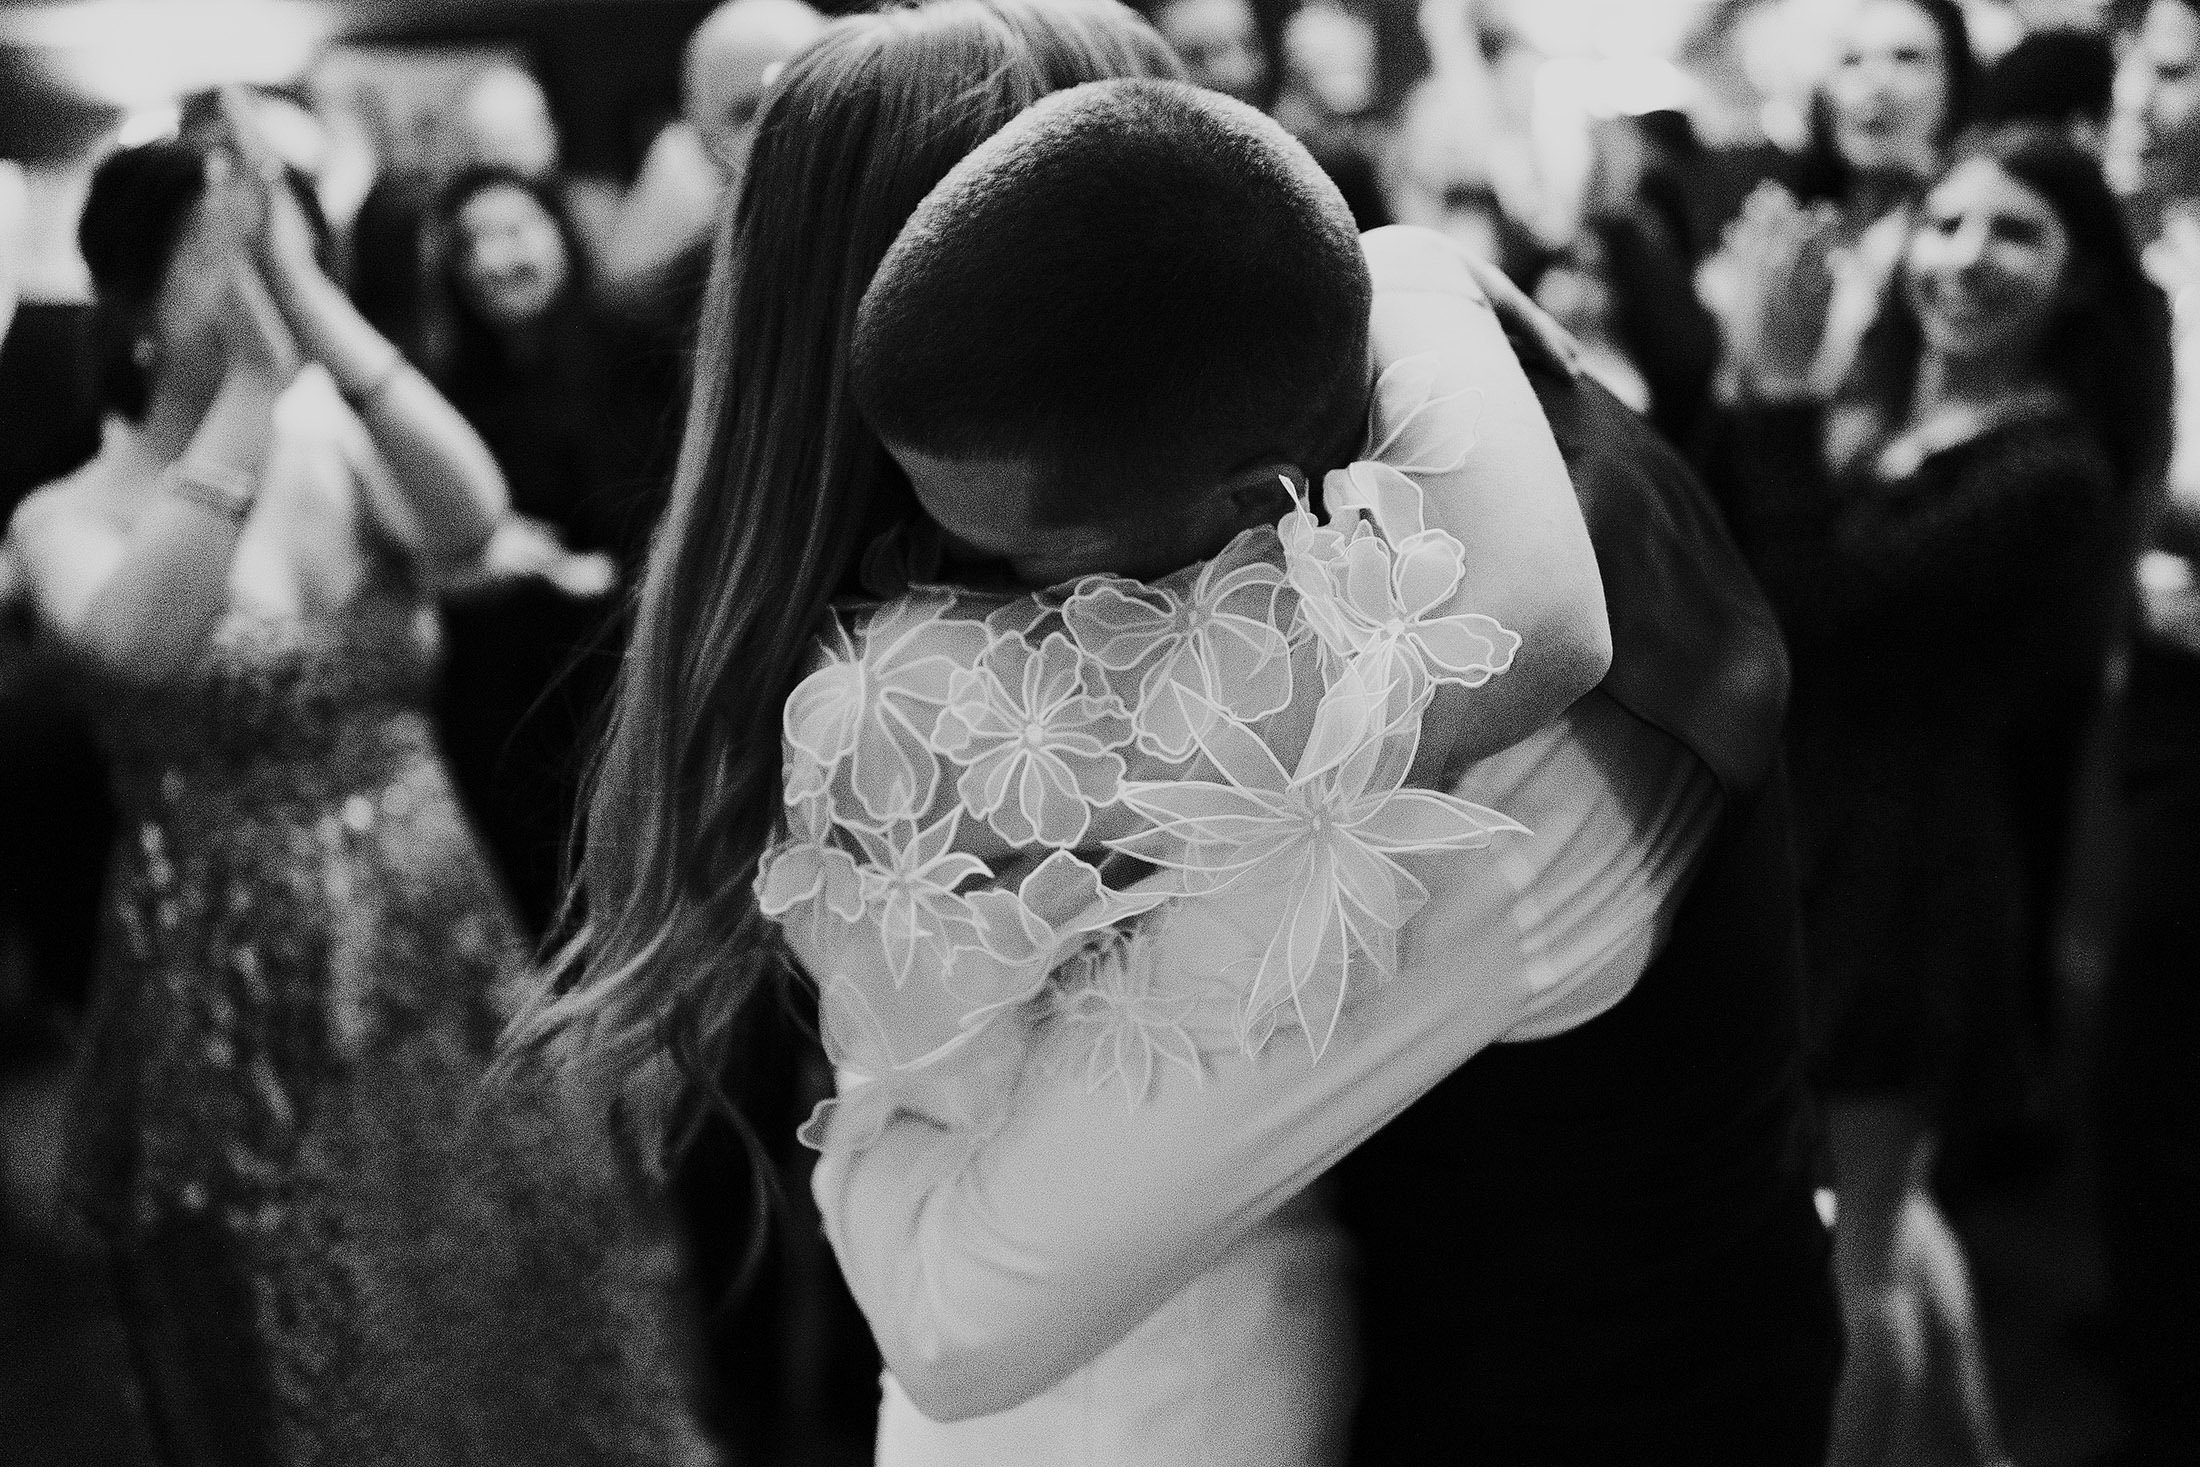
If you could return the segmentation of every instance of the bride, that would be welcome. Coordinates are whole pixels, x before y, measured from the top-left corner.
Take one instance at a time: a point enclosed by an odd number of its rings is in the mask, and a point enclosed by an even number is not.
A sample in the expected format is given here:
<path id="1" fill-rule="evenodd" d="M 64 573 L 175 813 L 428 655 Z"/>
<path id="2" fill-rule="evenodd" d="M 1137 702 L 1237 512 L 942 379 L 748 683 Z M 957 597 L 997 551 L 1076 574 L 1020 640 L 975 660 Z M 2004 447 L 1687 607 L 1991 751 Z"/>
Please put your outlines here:
<path id="1" fill-rule="evenodd" d="M 757 990 L 783 973 L 839 978 L 862 965 L 801 938 L 817 894 L 771 889 L 789 850 L 782 732 L 792 695 L 819 666 L 835 626 L 853 655 L 908 606 L 878 606 L 880 560 L 932 523 L 908 479 L 858 415 L 850 390 L 850 341 L 859 301 L 905 220 L 954 165 L 1046 92 L 1091 79 L 1177 76 L 1177 64 L 1141 22 L 1108 0 L 1042 7 L 1013 0 L 940 0 L 838 23 L 790 66 L 764 113 L 740 198 L 718 248 L 682 465 L 642 588 L 634 639 L 593 798 L 583 874 L 590 924 L 576 981 L 520 1028 L 521 1042 L 570 1036 L 587 1061 L 627 1075 L 644 1101 L 706 1078 Z M 1293 1200 L 1321 1170 L 1315 1165 L 1219 1224 L 1206 1258 L 1232 1258 L 1171 1298 L 1141 1298 L 1118 1318 L 1067 1320 L 1040 1360 L 987 1397 L 932 1390 L 912 1303 L 874 1252 L 892 1248 L 898 1221 L 864 1199 L 930 1139 L 896 1122 L 914 1113 L 974 1141 L 970 1083 L 983 1110 L 987 1075 L 969 1044 L 945 1067 L 897 1020 L 860 1054 L 846 1003 L 825 1002 L 828 1046 L 854 1086 L 812 1132 L 829 1156 L 818 1181 L 837 1249 L 895 1372 L 880 1443 L 882 1461 L 1058 1461 L 1074 1439 L 1096 1460 L 1332 1461 L 1351 1402 L 1341 1242 L 1315 1202 Z M 1485 411 L 1477 463 L 1535 463 L 1540 471 L 1474 503 L 1477 535 L 1457 547 L 1479 610 L 1527 634 L 1521 661 L 1558 676 L 1496 679 L 1478 693 L 1470 758 L 1493 752 L 1547 723 L 1601 676 L 1602 592 L 1562 464 L 1486 309 L 1467 364 L 1502 411 Z M 1305 1075 L 1308 1055 L 1271 1066 L 1254 1045 L 1212 1070 L 1221 1087 L 1261 1074 Z M 1377 364 L 1414 333 L 1376 331 Z M 836 778 L 832 764 L 806 773 L 795 760 L 796 784 Z M 1062 953 L 1034 958 L 1043 981 Z M 1083 1095 L 1083 1072 L 1057 1082 Z M 918 634 L 954 633 L 937 618 Z"/>

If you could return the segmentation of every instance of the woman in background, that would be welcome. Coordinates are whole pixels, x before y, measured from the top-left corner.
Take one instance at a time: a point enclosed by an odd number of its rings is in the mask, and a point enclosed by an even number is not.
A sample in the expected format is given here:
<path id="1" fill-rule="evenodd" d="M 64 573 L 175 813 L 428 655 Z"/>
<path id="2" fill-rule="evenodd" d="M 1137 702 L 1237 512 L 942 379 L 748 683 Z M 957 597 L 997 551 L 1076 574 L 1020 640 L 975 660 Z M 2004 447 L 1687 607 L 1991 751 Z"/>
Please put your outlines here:
<path id="1" fill-rule="evenodd" d="M 498 1032 L 530 981 L 521 941 L 445 779 L 425 714 L 436 649 L 438 581 L 478 558 L 506 510 L 504 486 L 478 438 L 318 272 L 304 222 L 256 139 L 240 134 L 216 152 L 169 142 L 115 153 L 96 173 L 79 234 L 94 280 L 100 375 L 115 426 L 92 464 L 27 500 L 4 541 L 8 575 L 107 745 L 123 833 L 111 863 L 100 980 L 82 1054 L 75 1124 L 82 1203 L 106 1243 L 161 1457 L 176 1464 L 669 1464 L 713 1460 L 694 1424 L 673 1251 L 592 1107 L 544 1088 L 485 1093 L 479 1083 Z"/>
<path id="2" fill-rule="evenodd" d="M 605 593 L 612 583 L 610 550 L 629 537 L 605 462 L 599 344 L 588 302 L 585 255 L 553 189 L 506 168 L 468 169 L 443 191 L 436 214 L 451 329 L 450 352 L 433 380 L 490 449 L 544 558 L 533 574 L 504 578 L 451 602 L 438 714 L 455 784 L 533 934 L 546 932 L 556 909 L 566 835 L 571 829 L 582 732 L 608 684 L 617 649 L 605 644 Z"/>
<path id="3" fill-rule="evenodd" d="M 1826 263 L 1796 283 L 1811 291 L 1795 317 L 1814 316 L 1809 353 L 1794 365 L 1815 392 L 1830 393 L 1842 383 L 1902 254 L 1916 200 L 1926 183 L 1938 175 L 1945 150 L 1968 120 L 1979 76 L 1962 9 L 1954 0 L 1863 0 L 1849 16 L 1831 69 L 1811 103 L 1809 146 L 1790 174 L 1790 188 L 1767 182 L 1749 197 L 1721 252 L 1706 264 L 1698 283 L 1707 305 L 1724 320 L 1729 338 L 1751 336 L 1754 323 L 1734 317 L 1748 305 L 1749 293 L 1741 282 L 1753 268 L 1767 232 L 1801 230 L 1808 250 Z"/>
<path id="4" fill-rule="evenodd" d="M 1815 988 L 1813 1048 L 1827 1113 L 1840 1215 L 1836 1254 L 1852 1350 L 1830 1460 L 1843 1467 L 1887 1460 L 1914 1419 L 1924 1381 L 1951 1382 L 1971 1462 L 2005 1461 L 1985 1376 L 1962 1249 L 1928 1190 L 1937 1142 L 1958 1099 L 1974 1087 L 2007 1086 L 2036 1062 L 2024 976 L 2031 805 L 2067 794 L 2033 759 L 2042 712 L 2097 697 L 2142 498 L 2162 472 L 2169 377 L 2166 306 L 2143 271 L 2096 163 L 2068 141 L 2044 136 L 1995 141 L 1960 156 L 1925 197 L 1885 307 L 1866 336 L 1849 388 L 1829 402 L 1811 390 L 1813 275 L 1824 271 L 1807 220 L 1763 235 L 1745 298 L 1754 330 L 1730 343 L 1743 404 L 1731 415 L 1719 489 L 1792 641 L 1795 672 L 1789 743 L 1802 849 L 1805 931 Z"/>

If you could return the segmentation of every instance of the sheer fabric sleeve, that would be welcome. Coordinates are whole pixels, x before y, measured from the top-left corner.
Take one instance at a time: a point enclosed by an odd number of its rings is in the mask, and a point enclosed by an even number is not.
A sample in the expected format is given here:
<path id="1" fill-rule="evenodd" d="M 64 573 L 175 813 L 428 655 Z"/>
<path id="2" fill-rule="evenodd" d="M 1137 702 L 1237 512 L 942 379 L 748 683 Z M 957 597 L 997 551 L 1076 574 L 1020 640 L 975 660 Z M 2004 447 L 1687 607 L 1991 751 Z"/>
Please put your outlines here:
<path id="1" fill-rule="evenodd" d="M 1141 1103 L 1127 1107 L 1119 1090 L 1083 1085 L 1079 1035 L 1063 1026 L 1039 1034 L 1000 1127 L 981 1141 L 902 1113 L 865 1149 L 822 1156 L 813 1183 L 830 1240 L 895 1377 L 927 1417 L 947 1422 L 1004 1410 L 1036 1395 L 1105 1351 L 1204 1269 L 1235 1239 L 1305 1187 L 1467 1057 L 1511 1028 L 1525 1009 L 1518 935 L 1507 911 L 1517 894 L 1491 873 L 1457 899 L 1475 909 L 1450 957 L 1459 980 L 1444 984 L 1399 980 L 1360 999 L 1318 1064 L 1304 1044 L 1277 1041 L 1256 1059 L 1225 1049 L 1200 1078 L 1164 1065 Z M 1157 961 L 1197 961 L 1197 938 L 1181 946 L 1172 932 Z"/>
<path id="2" fill-rule="evenodd" d="M 1518 634 L 1526 651 L 1503 679 L 1486 686 L 1440 688 L 1427 721 L 1424 768 L 1457 770 L 1544 726 L 1602 679 L 1611 662 L 1611 637 L 1601 574 L 1570 476 L 1540 405 L 1489 303 L 1448 240 L 1425 229 L 1396 225 L 1362 237 L 1372 280 L 1371 350 L 1380 367 L 1371 458 L 1433 470 L 1421 478 L 1429 526 L 1457 536 L 1465 551 L 1464 573 L 1444 609 L 1486 614 Z M 1442 391 L 1429 400 L 1450 404 L 1441 412 L 1410 414 L 1388 411 L 1393 378 L 1422 360 Z M 1434 446 L 1456 428 L 1446 418 L 1471 424 L 1472 452 L 1456 458 Z"/>
<path id="3" fill-rule="evenodd" d="M 1593 694 L 1562 723 L 1476 767 L 1461 790 L 1517 809 L 1536 833 L 1499 853 L 1446 853 L 1415 867 L 1435 898 L 1403 934 L 1398 978 L 1357 997 L 1318 1063 L 1304 1044 L 1279 1040 L 1253 1060 L 1234 1050 L 1216 1056 L 1202 1078 L 1162 1065 L 1144 1101 L 1131 1108 L 1117 1089 L 1084 1084 L 1080 1036 L 1067 1026 L 1041 1027 L 1000 1127 L 978 1138 L 901 1115 L 862 1151 L 826 1154 L 812 1180 L 828 1236 L 895 1377 L 927 1417 L 947 1422 L 1007 1409 L 1041 1393 L 1112 1346 L 1246 1233 L 1483 1047 L 1506 1037 L 1540 1036 L 1588 1019 L 1623 998 L 1661 940 L 1669 910 L 1717 816 L 1716 785 L 1698 762 Z M 1196 965 L 1228 950 L 1228 937 L 1187 925 L 1159 935 L 1157 962 Z"/>

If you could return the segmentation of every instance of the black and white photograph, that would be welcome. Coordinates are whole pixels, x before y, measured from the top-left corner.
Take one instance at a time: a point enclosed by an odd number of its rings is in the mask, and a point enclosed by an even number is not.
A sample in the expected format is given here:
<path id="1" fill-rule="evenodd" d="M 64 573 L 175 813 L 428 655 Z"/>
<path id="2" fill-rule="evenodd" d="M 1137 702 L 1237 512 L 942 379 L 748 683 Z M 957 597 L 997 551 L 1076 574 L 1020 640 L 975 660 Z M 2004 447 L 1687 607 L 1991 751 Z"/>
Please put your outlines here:
<path id="1" fill-rule="evenodd" d="M 2200 0 L 0 0 L 0 1461 L 30 1467 L 2200 1467 Z"/>

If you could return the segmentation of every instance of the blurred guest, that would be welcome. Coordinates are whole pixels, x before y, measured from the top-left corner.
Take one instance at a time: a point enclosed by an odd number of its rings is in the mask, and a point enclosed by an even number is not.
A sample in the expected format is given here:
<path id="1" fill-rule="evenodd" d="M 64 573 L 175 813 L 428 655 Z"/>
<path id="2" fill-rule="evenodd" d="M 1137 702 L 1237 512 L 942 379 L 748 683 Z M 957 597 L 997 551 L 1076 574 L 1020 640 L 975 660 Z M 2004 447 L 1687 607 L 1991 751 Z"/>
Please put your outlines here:
<path id="1" fill-rule="evenodd" d="M 725 198 L 742 174 L 759 106 L 782 66 L 820 32 L 823 18 L 802 0 L 730 0 L 709 14 L 689 41 L 683 65 L 683 116 L 667 125 L 652 143 L 635 184 L 621 204 L 604 248 L 601 287 L 608 302 L 621 309 L 655 319 L 691 323 L 701 305 L 701 281 L 707 275 L 709 244 Z"/>
<path id="2" fill-rule="evenodd" d="M 1685 197 L 1693 245 L 1699 256 L 1716 244 L 1751 192 L 1763 181 L 1788 179 L 1809 132 L 1805 109 L 1773 88 L 1766 57 L 1795 51 L 1788 8 L 1771 0 L 1708 0 L 1700 9 L 1675 48 L 1674 62 L 1692 84 L 1683 117 L 1693 143 L 1674 175 Z"/>
<path id="3" fill-rule="evenodd" d="M 1972 121 L 1988 129 L 2027 124 L 2057 130 L 2094 156 L 2101 156 L 2112 100 L 2116 62 L 2109 39 L 2097 33 L 2064 28 L 2053 28 L 2029 32 L 1985 71 L 1979 90 Z"/>
<path id="4" fill-rule="evenodd" d="M 1260 108 L 1267 105 L 1273 94 L 1275 68 L 1270 63 L 1269 52 L 1250 0 L 1162 0 L 1150 10 L 1155 28 L 1183 60 L 1189 81 Z"/>
<path id="5" fill-rule="evenodd" d="M 683 116 L 667 125 L 652 143 L 635 184 L 620 205 L 602 250 L 597 290 L 608 316 L 607 444 L 621 460 L 614 477 L 644 502 L 633 521 L 645 535 L 674 467 L 688 385 L 688 370 L 709 271 L 713 234 L 745 166 L 758 109 L 782 66 L 820 32 L 824 20 L 802 0 L 730 0 L 708 15 L 689 42 L 683 67 Z M 638 538 L 625 546 L 627 565 L 638 570 L 643 545 Z"/>
<path id="6" fill-rule="evenodd" d="M 1439 229 L 1466 243 L 1485 236 L 1499 252 L 1478 254 L 1516 274 L 1516 261 L 1535 258 L 1561 244 L 1570 229 L 1556 229 L 1533 133 L 1533 80 L 1542 60 L 1492 8 L 1475 0 L 1420 0 L 1415 21 L 1429 60 L 1429 73 L 1412 91 L 1402 107 L 1391 184 L 1393 207 L 1400 221 Z"/>
<path id="7" fill-rule="evenodd" d="M 350 239 L 350 296 L 361 315 L 418 367 L 431 373 L 441 371 L 452 348 L 452 328 L 445 302 L 434 286 L 442 271 L 441 239 L 433 226 L 437 187 L 433 174 L 422 168 L 395 168 L 382 171 L 368 190 L 353 218 Z"/>
<path id="8" fill-rule="evenodd" d="M 2005 1460 L 1986 1381 L 1962 1250 L 1927 1188 L 1937 1140 L 1963 1092 L 2037 1063 L 2023 978 L 2030 802 L 2067 799 L 2067 789 L 2022 788 L 2036 709 L 2091 702 L 2102 676 L 2136 503 L 2158 470 L 2166 415 L 2167 332 L 2160 292 L 2147 280 L 2095 162 L 2068 141 L 2038 134 L 1994 140 L 1960 157 L 1925 197 L 1885 305 L 1867 333 L 1850 387 L 1828 404 L 1813 391 L 1814 311 L 1826 290 L 1810 224 L 1793 215 L 1750 223 L 1743 249 L 1757 263 L 1733 345 L 1741 398 L 1722 478 L 1730 512 L 1792 639 L 1796 677 L 1790 731 L 1814 997 L 1813 1048 L 1828 1115 L 1839 1215 L 1837 1262 L 1851 1337 L 1832 1462 L 1879 1463 L 1906 1444 L 1928 1382 L 1945 1389 L 1970 1462 Z"/>
<path id="9" fill-rule="evenodd" d="M 1367 18 L 1331 0 L 1313 0 L 1291 15 L 1283 28 L 1283 86 L 1269 111 L 1304 145 L 1337 186 L 1362 231 L 1394 222 L 1377 163 L 1386 146 L 1385 131 L 1376 120 L 1376 36 Z"/>
<path id="10" fill-rule="evenodd" d="M 608 550 L 624 530 L 603 469 L 598 413 L 602 382 L 587 298 L 585 257 L 549 186 L 510 170 L 478 166 L 461 175 L 444 193 L 438 209 L 453 324 L 452 352 L 434 380 L 489 446 L 510 487 L 513 508 L 530 522 L 546 557 L 535 574 L 505 578 L 451 604 L 438 712 L 454 783 L 492 853 L 525 922 L 538 934 L 548 931 L 559 897 L 563 843 L 574 813 L 582 734 L 616 654 L 606 645 L 602 596 L 613 580 Z M 565 545 L 594 554 L 590 561 L 562 553 Z"/>
<path id="11" fill-rule="evenodd" d="M 576 176 L 565 167 L 561 141 L 547 95 L 533 72 L 516 63 L 493 64 L 475 75 L 460 94 L 452 124 L 451 151 L 445 170 L 451 175 L 476 167 L 505 169 L 550 185 L 586 242 L 593 243 L 607 232 L 616 203 L 613 191 L 600 181 Z"/>
<path id="12" fill-rule="evenodd" d="M 348 248 L 350 294 L 361 313 L 417 366 L 432 376 L 443 371 L 454 345 L 447 297 L 440 291 L 443 236 L 435 220 L 438 196 L 452 178 L 474 169 L 502 170 L 535 183 L 556 199 L 560 217 L 572 223 L 574 241 L 582 254 L 594 254 L 597 240 L 609 231 L 610 202 L 598 182 L 574 177 L 563 169 L 561 144 L 547 98 L 533 73 L 516 64 L 502 61 L 473 74 L 455 101 L 445 145 L 438 160 L 385 168 L 365 192 L 351 218 Z"/>
<path id="13" fill-rule="evenodd" d="M 2191 1244 L 2194 1217 L 2200 1216 L 2200 883 L 2200 521 L 2200 10 L 2188 0 L 2154 0 L 2125 60 L 2112 134 L 2129 147 L 2135 221 L 2148 241 L 2145 263 L 2176 304 L 2175 440 L 2164 496 L 2142 567 L 2139 628 L 2133 645 L 2120 722 L 2127 853 L 2122 929 L 2103 999 L 2095 1132 L 2117 1372 L 2133 1432 L 2117 1461 L 2136 1465 L 2200 1463 L 2200 1273 Z"/>
<path id="14" fill-rule="evenodd" d="M 1821 321 L 1810 369 L 1816 389 L 1828 394 L 1840 385 L 1898 263 L 1918 192 L 1937 172 L 1943 150 L 1968 119 L 1978 76 L 1963 13 L 1956 0 L 1860 0 L 1840 34 L 1835 63 L 1812 101 L 1809 145 L 1791 172 L 1792 191 L 1766 184 L 1745 204 L 1745 215 L 1792 214 L 1812 221 L 1813 249 L 1828 259 L 1825 300 L 1812 304 Z M 1740 251 L 1722 250 L 1698 282 L 1714 312 L 1725 315 L 1738 271 L 1749 268 Z"/>
<path id="15" fill-rule="evenodd" d="M 1668 112 L 1651 118 L 1622 117 L 1593 126 L 1591 174 L 1579 234 L 1538 286 L 1538 298 L 1575 329 L 1590 352 L 1589 366 L 1617 396 L 1645 414 L 1673 445 L 1690 444 L 1707 405 L 1720 351 L 1717 325 L 1692 291 L 1696 244 L 1685 172 L 1700 156 L 1685 116 Z"/>
<path id="16" fill-rule="evenodd" d="M 546 94 L 530 72 L 512 63 L 487 66 L 470 80 L 460 94 L 453 119 L 455 162 L 461 167 L 476 166 L 502 168 L 533 178 L 549 177 L 560 163 L 560 142 Z"/>
<path id="17" fill-rule="evenodd" d="M 597 1109 L 548 1087 L 482 1088 L 495 1037 L 530 980 L 524 952 L 436 759 L 424 707 L 434 656 L 433 585 L 477 555 L 504 511 L 504 486 L 477 437 L 320 274 L 304 219 L 239 103 L 220 153 L 169 142 L 117 152 L 94 175 L 79 234 L 94 286 L 98 377 L 113 425 L 93 462 L 22 504 L 0 554 L 107 745 L 125 833 L 113 856 L 99 987 L 81 1058 L 75 1125 L 79 1198 L 105 1245 L 160 1455 L 174 1464 L 708 1462 L 695 1422 L 669 1236 L 645 1205 Z"/>

